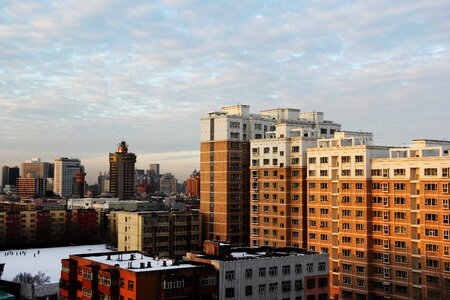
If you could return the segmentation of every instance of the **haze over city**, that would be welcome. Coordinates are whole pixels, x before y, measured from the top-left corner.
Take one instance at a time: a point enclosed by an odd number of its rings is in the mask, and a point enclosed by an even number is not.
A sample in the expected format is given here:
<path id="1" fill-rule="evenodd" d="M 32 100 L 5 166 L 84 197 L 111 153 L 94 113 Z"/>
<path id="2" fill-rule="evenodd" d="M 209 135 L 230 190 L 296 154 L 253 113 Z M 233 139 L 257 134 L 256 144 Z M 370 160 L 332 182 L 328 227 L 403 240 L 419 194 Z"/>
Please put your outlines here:
<path id="1" fill-rule="evenodd" d="M 450 3 L 446 1 L 266 1 L 163 1 L 156 3 L 145 1 L 122 2 L 118 1 L 3 1 L 0 7 L 0 123 L 2 141 L 0 147 L 1 165 L 17 165 L 36 156 L 49 161 L 61 156 L 80 158 L 86 168 L 88 182 L 93 182 L 99 171 L 108 171 L 108 153 L 116 151 L 116 146 L 123 138 L 129 143 L 131 152 L 137 153 L 137 168 L 147 168 L 149 163 L 160 163 L 162 171 L 172 171 L 181 180 L 199 166 L 199 144 L 200 118 L 224 105 L 249 104 L 252 112 L 273 107 L 299 108 L 303 111 L 324 111 L 327 119 L 343 124 L 344 130 L 361 130 L 373 132 L 377 144 L 407 145 L 413 138 L 448 139 L 448 110 L 450 67 Z"/>

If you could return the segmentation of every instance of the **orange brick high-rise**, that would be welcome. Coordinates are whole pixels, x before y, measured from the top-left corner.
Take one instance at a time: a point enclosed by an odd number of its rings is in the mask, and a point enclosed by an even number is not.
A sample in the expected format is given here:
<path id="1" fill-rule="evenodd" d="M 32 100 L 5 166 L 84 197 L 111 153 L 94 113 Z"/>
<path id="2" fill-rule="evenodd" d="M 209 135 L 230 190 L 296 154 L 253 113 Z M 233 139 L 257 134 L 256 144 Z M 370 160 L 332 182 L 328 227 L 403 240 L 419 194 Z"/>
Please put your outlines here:
<path id="1" fill-rule="evenodd" d="M 200 209 L 202 213 L 202 223 L 203 239 L 220 240 L 225 240 L 236 246 L 248 246 L 250 238 L 250 140 L 258 140 L 266 138 L 266 134 L 274 133 L 277 122 L 289 121 L 311 127 L 317 126 L 322 130 L 335 130 L 340 125 L 320 120 L 323 115 L 319 113 L 311 113 L 301 114 L 298 109 L 272 109 L 262 111 L 258 114 L 250 114 L 248 105 L 234 105 L 236 106 L 223 107 L 221 111 L 209 113 L 207 117 L 201 120 L 201 146 L 200 162 L 201 166 Z M 270 165 L 274 168 L 279 168 L 279 165 Z M 279 157 L 279 152 L 274 154 Z"/>

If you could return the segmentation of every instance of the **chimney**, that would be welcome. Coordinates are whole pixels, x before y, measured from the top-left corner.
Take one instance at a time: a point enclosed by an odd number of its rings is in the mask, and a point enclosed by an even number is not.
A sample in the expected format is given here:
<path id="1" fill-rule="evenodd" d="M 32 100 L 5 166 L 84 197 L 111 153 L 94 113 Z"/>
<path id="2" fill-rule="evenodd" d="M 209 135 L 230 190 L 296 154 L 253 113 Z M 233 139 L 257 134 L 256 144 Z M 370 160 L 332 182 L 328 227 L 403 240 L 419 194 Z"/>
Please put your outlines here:
<path id="1" fill-rule="evenodd" d="M 167 264 L 166 260 L 163 260 L 163 265 L 164 267 L 168 265 Z"/>
<path id="2" fill-rule="evenodd" d="M 141 268 L 145 268 L 145 263 L 143 262 L 140 263 L 140 268 L 143 269 Z"/>
<path id="3" fill-rule="evenodd" d="M 147 263 L 147 267 L 150 268 L 151 268 L 151 262 L 149 260 Z"/>

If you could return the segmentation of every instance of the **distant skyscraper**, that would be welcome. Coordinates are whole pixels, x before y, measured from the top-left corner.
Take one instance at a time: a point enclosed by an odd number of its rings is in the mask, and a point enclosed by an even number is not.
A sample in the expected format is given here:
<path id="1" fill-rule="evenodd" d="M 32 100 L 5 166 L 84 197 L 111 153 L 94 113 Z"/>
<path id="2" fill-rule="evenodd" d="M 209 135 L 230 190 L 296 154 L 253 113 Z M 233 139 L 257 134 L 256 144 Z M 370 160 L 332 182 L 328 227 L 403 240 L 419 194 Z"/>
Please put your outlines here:
<path id="1" fill-rule="evenodd" d="M 54 175 L 54 193 L 64 198 L 72 195 L 77 193 L 76 184 L 76 174 L 85 171 L 79 159 L 60 158 L 55 160 Z"/>
<path id="2" fill-rule="evenodd" d="M 109 154 L 110 170 L 110 191 L 113 195 L 121 200 L 130 200 L 135 198 L 135 171 L 136 155 L 133 153 L 128 153 L 128 146 L 124 140 L 118 146 L 117 152 Z"/>
<path id="3" fill-rule="evenodd" d="M 160 192 L 162 192 L 168 195 L 177 192 L 177 180 L 174 175 L 173 175 L 170 173 L 166 173 L 162 175 L 160 175 Z"/>
<path id="4" fill-rule="evenodd" d="M 160 190 L 160 179 L 159 181 L 160 173 L 160 165 L 158 164 L 150 164 L 149 167 L 148 177 L 149 185 L 149 191 L 151 192 L 155 192 Z"/>
<path id="5" fill-rule="evenodd" d="M 158 177 L 159 177 L 160 173 L 160 164 L 150 164 L 149 166 L 150 174 L 155 176 Z"/>
<path id="6" fill-rule="evenodd" d="M 193 172 L 187 180 L 186 183 L 186 194 L 190 197 L 199 197 L 200 195 L 200 172 L 199 172 L 196 170 L 193 171 Z"/>
<path id="7" fill-rule="evenodd" d="M 2 186 L 4 187 L 7 185 L 12 185 L 16 186 L 16 181 L 19 176 L 19 167 L 15 166 L 16 167 L 12 167 L 4 166 L 2 169 Z"/>
<path id="8" fill-rule="evenodd" d="M 54 174 L 54 164 L 47 162 L 43 162 L 38 158 L 33 158 L 32 160 L 28 161 L 25 162 L 21 164 L 20 175 L 20 177 L 25 178 L 30 178 L 28 177 L 37 178 L 53 178 Z"/>

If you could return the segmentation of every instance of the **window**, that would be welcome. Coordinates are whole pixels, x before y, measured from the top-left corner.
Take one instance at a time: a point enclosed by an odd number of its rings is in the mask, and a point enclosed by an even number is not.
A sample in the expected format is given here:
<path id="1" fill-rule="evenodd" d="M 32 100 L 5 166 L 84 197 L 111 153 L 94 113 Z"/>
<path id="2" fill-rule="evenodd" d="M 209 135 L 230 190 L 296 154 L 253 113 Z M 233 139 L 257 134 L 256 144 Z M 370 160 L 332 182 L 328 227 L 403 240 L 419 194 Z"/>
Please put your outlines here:
<path id="1" fill-rule="evenodd" d="M 226 272 L 225 276 L 226 280 L 234 280 L 235 278 L 235 271 L 226 271 Z"/>
<path id="2" fill-rule="evenodd" d="M 292 146 L 292 151 L 290 152 L 297 153 L 299 152 L 299 146 Z"/>
<path id="3" fill-rule="evenodd" d="M 438 221 L 438 214 L 428 213 L 426 213 L 425 216 L 425 220 L 430 221 Z"/>
<path id="4" fill-rule="evenodd" d="M 235 294 L 234 289 L 235 288 L 226 288 L 226 292 L 225 294 L 226 298 L 233 298 Z"/>
<path id="5" fill-rule="evenodd" d="M 394 190 L 406 190 L 406 184 L 404 183 L 394 183 Z"/>
<path id="6" fill-rule="evenodd" d="M 278 282 L 274 283 L 270 283 L 269 286 L 269 292 L 272 293 L 276 293 L 277 291 L 278 286 Z"/>
<path id="7" fill-rule="evenodd" d="M 424 175 L 427 176 L 437 176 L 437 168 L 425 168 L 424 171 Z"/>
<path id="8" fill-rule="evenodd" d="M 438 189 L 438 185 L 434 183 L 428 183 L 424 184 L 424 190 L 429 191 L 437 191 Z"/>
<path id="9" fill-rule="evenodd" d="M 299 158 L 292 158 L 291 162 L 293 166 L 294 165 L 298 165 L 300 162 Z"/>
<path id="10" fill-rule="evenodd" d="M 295 267 L 295 273 L 297 274 L 301 274 L 302 272 L 302 264 L 296 264 Z"/>
<path id="11" fill-rule="evenodd" d="M 277 275 L 278 267 L 276 266 L 272 266 L 274 267 L 270 267 L 269 270 L 269 275 L 271 276 L 275 276 Z"/>
<path id="12" fill-rule="evenodd" d="M 245 278 L 249 279 L 247 278 L 252 278 L 252 269 L 246 269 L 245 272 Z"/>
<path id="13" fill-rule="evenodd" d="M 307 266 L 307 272 L 313 272 L 314 266 L 314 264 L 312 263 L 308 263 Z"/>
<path id="14" fill-rule="evenodd" d="M 265 294 L 266 292 L 266 284 L 260 284 L 259 287 L 259 293 L 261 294 Z"/>
<path id="15" fill-rule="evenodd" d="M 347 285 L 351 285 L 351 277 L 346 276 L 342 276 L 342 283 Z"/>
<path id="16" fill-rule="evenodd" d="M 364 170 L 360 169 L 356 169 L 355 172 L 355 176 L 364 176 Z"/>
<path id="17" fill-rule="evenodd" d="M 406 174 L 406 170 L 404 169 L 394 169 L 394 176 L 404 176 Z"/>
<path id="18" fill-rule="evenodd" d="M 251 285 L 249 286 L 245 286 L 245 295 L 247 296 L 251 296 L 252 294 L 252 287 Z"/>
<path id="19" fill-rule="evenodd" d="M 303 290 L 303 280 L 295 280 L 295 291 L 299 291 Z"/>
<path id="20" fill-rule="evenodd" d="M 315 164 L 316 162 L 316 157 L 310 157 L 308 160 L 310 164 Z"/>
<path id="21" fill-rule="evenodd" d="M 328 183 L 324 182 L 321 182 L 320 184 L 320 188 L 323 189 L 328 189 Z"/>
<path id="22" fill-rule="evenodd" d="M 341 158 L 341 162 L 344 163 L 350 163 L 351 161 L 351 157 L 349 156 L 342 156 Z"/>
<path id="23" fill-rule="evenodd" d="M 134 281 L 130 280 L 128 282 L 128 290 L 132 290 L 130 291 L 134 290 Z"/>
<path id="24" fill-rule="evenodd" d="M 282 266 L 282 274 L 285 275 L 289 275 L 290 273 L 290 266 L 288 265 L 284 265 L 286 266 Z"/>
<path id="25" fill-rule="evenodd" d="M 357 190 L 361 190 L 364 189 L 364 183 L 357 183 L 356 182 L 355 187 Z"/>
<path id="26" fill-rule="evenodd" d="M 266 268 L 259 268 L 259 276 L 261 277 L 265 277 L 266 275 Z"/>
<path id="27" fill-rule="evenodd" d="M 320 176 L 328 176 L 328 170 L 320 170 Z"/>
<path id="28" fill-rule="evenodd" d="M 341 172 L 341 176 L 351 176 L 351 170 L 343 169 Z"/>
<path id="29" fill-rule="evenodd" d="M 356 156 L 355 157 L 355 162 L 358 162 L 356 163 L 360 162 L 364 162 L 364 157 L 362 155 L 358 155 Z"/>
<path id="30" fill-rule="evenodd" d="M 318 265 L 318 271 L 325 271 L 326 269 L 326 263 L 324 262 L 319 262 Z"/>
<path id="31" fill-rule="evenodd" d="M 321 157 L 320 159 L 320 163 L 328 163 L 328 157 Z"/>
<path id="32" fill-rule="evenodd" d="M 291 281 L 282 281 L 282 292 L 290 292 L 291 290 Z"/>
<path id="33" fill-rule="evenodd" d="M 351 184 L 349 183 L 344 182 L 343 184 L 342 182 L 342 189 L 345 190 L 350 189 L 351 188 Z"/>

